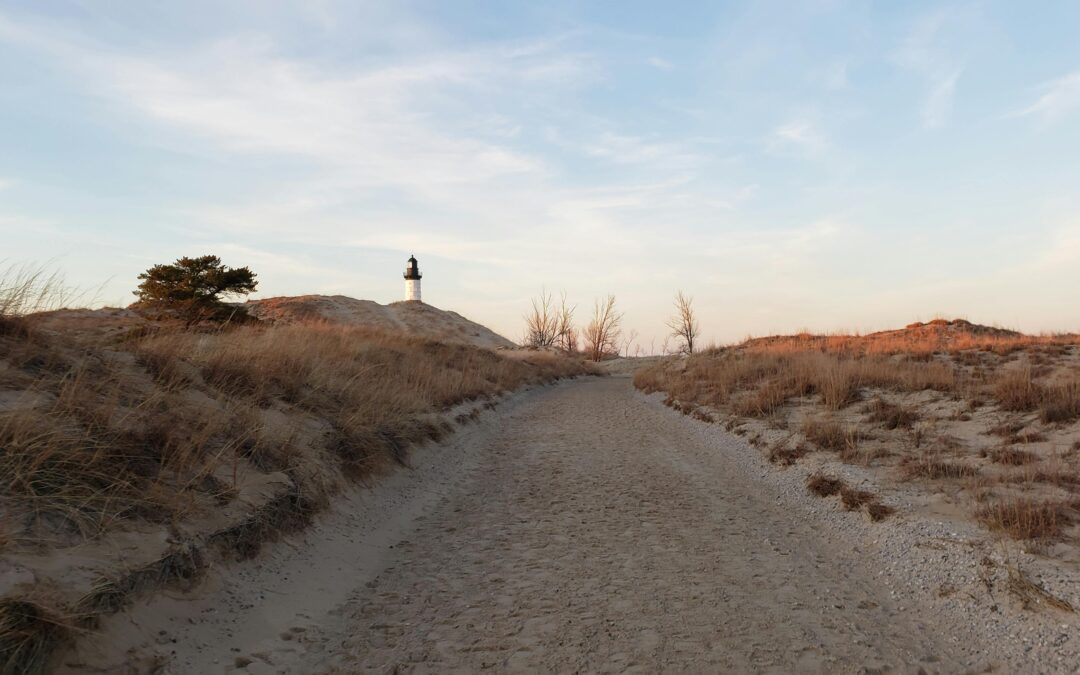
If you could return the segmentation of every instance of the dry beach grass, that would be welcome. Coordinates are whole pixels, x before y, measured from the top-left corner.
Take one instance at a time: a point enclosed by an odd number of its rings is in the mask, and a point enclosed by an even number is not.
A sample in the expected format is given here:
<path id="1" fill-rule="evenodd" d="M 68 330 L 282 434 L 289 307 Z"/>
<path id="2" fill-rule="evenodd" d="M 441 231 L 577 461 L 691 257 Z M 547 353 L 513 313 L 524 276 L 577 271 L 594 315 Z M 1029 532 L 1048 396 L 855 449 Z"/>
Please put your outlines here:
<path id="1" fill-rule="evenodd" d="M 9 580 L 0 591 L 0 672 L 26 672 L 41 668 L 58 639 L 93 626 L 95 615 L 125 606 L 132 594 L 146 587 L 187 584 L 199 573 L 207 555 L 251 557 L 264 541 L 306 524 L 345 484 L 369 480 L 395 463 L 407 463 L 409 446 L 439 438 L 470 416 L 449 414 L 454 407 L 470 401 L 479 406 L 508 390 L 587 372 L 582 361 L 547 352 L 501 353 L 463 344 L 448 344 L 375 329 L 318 323 L 187 330 L 118 310 L 21 315 L 40 303 L 23 299 L 48 296 L 50 280 L 37 277 L 10 286 L 0 327 L 0 564 Z M 43 572 L 34 566 L 56 551 L 74 551 L 72 567 Z M 103 553 L 90 565 L 83 564 L 99 550 L 119 550 L 115 560 Z"/>
<path id="2" fill-rule="evenodd" d="M 1080 343 L 1078 336 L 1033 336 L 956 321 L 938 321 L 867 336 L 798 336 L 765 338 L 655 365 L 637 372 L 634 383 L 645 392 L 664 391 L 673 406 L 688 412 L 717 413 L 728 428 L 748 435 L 758 444 L 768 446 L 772 461 L 788 466 L 817 451 L 830 453 L 839 461 L 875 471 L 885 483 L 920 485 L 929 493 L 940 495 L 992 530 L 1025 542 L 1030 547 L 1047 549 L 1060 541 L 1072 547 L 1080 540 L 1073 525 L 1080 520 Z"/>

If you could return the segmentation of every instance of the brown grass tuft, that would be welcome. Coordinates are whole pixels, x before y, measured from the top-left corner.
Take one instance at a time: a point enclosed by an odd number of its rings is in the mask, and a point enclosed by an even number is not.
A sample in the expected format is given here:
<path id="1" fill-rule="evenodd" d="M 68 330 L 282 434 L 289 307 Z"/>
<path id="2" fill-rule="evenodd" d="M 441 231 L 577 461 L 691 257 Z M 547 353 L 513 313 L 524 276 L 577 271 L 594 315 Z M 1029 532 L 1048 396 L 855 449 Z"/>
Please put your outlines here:
<path id="1" fill-rule="evenodd" d="M 1020 600 L 1024 609 L 1030 610 L 1043 606 L 1049 607 L 1064 612 L 1071 613 L 1075 611 L 1071 603 L 1048 592 L 1042 585 L 1028 577 L 1022 570 L 1011 565 L 1007 567 L 1008 577 L 1008 590 Z"/>
<path id="2" fill-rule="evenodd" d="M 1035 382 L 1033 373 L 1030 368 L 1026 368 L 1009 372 L 1000 377 L 994 387 L 994 394 L 1003 410 L 1027 412 L 1036 410 L 1046 395 L 1043 387 Z"/>
<path id="3" fill-rule="evenodd" d="M 811 451 L 806 445 L 801 443 L 797 444 L 793 447 L 788 447 L 788 442 L 785 440 L 777 443 L 770 450 L 768 458 L 770 462 L 784 466 L 792 466 L 801 458 Z"/>
<path id="4" fill-rule="evenodd" d="M 857 510 L 865 505 L 876 501 L 876 497 L 873 493 L 844 486 L 840 492 L 842 505 L 848 510 Z"/>
<path id="5" fill-rule="evenodd" d="M 155 562 L 116 577 L 100 579 L 89 593 L 79 601 L 78 606 L 82 614 L 89 617 L 95 614 L 112 613 L 118 611 L 128 604 L 135 595 L 145 590 L 151 590 L 163 587 L 180 585 L 186 587 L 196 580 L 206 568 L 206 563 L 200 550 L 193 546 L 185 546 L 167 554 Z"/>
<path id="6" fill-rule="evenodd" d="M 808 418 L 803 421 L 801 429 L 808 440 L 822 448 L 846 455 L 850 455 L 856 451 L 861 437 L 857 427 L 845 427 L 833 419 Z"/>
<path id="7" fill-rule="evenodd" d="M 734 402 L 734 411 L 736 415 L 759 418 L 771 415 L 781 408 L 793 394 L 791 388 L 780 382 L 766 382 L 754 390 L 746 394 Z"/>
<path id="8" fill-rule="evenodd" d="M 1046 423 L 1070 423 L 1080 418 L 1080 379 L 1068 382 L 1050 386 L 1044 390 L 1044 396 L 1039 408 L 1040 420 Z"/>
<path id="9" fill-rule="evenodd" d="M 978 474 L 978 468 L 960 462 L 943 460 L 931 453 L 925 453 L 916 457 L 908 457 L 901 462 L 902 476 L 908 480 L 918 478 L 935 480 L 940 479 L 959 479 L 971 477 Z"/>
<path id="10" fill-rule="evenodd" d="M 1037 456 L 1031 452 L 1010 447 L 1005 447 L 1000 449 L 990 451 L 989 456 L 992 461 L 999 464 L 1014 466 L 1026 465 L 1037 461 Z"/>
<path id="11" fill-rule="evenodd" d="M 886 402 L 882 398 L 878 397 L 871 401 L 867 408 L 868 415 L 867 420 L 874 423 L 880 423 L 887 429 L 910 428 L 920 419 L 917 412 L 908 408 Z"/>
<path id="12" fill-rule="evenodd" d="M 989 504 L 977 510 L 976 517 L 992 530 L 1000 531 L 1017 540 L 1057 540 L 1063 537 L 1064 528 L 1073 522 L 1071 512 L 1076 504 L 1046 501 L 1038 501 L 1026 498 L 1011 498 Z"/>
<path id="13" fill-rule="evenodd" d="M 823 474 L 817 473 L 807 478 L 807 489 L 812 493 L 824 498 L 839 494 L 843 507 L 849 511 L 856 511 L 864 509 L 872 521 L 880 522 L 895 512 L 893 508 L 880 503 L 877 496 L 870 492 L 850 487 L 841 479 Z"/>
<path id="14" fill-rule="evenodd" d="M 822 474 L 813 474 L 807 480 L 807 487 L 810 492 L 821 497 L 827 497 L 838 493 L 844 485 L 840 479 Z"/>
<path id="15" fill-rule="evenodd" d="M 875 522 L 879 522 L 884 520 L 896 512 L 893 507 L 877 502 L 874 502 L 867 504 L 867 513 L 871 520 Z"/>
<path id="16" fill-rule="evenodd" d="M 55 614 L 38 604 L 30 601 L 2 598 L 0 602 L 0 671 L 6 675 L 43 673 L 49 657 L 58 644 L 67 638 L 70 633 L 69 627 Z"/>

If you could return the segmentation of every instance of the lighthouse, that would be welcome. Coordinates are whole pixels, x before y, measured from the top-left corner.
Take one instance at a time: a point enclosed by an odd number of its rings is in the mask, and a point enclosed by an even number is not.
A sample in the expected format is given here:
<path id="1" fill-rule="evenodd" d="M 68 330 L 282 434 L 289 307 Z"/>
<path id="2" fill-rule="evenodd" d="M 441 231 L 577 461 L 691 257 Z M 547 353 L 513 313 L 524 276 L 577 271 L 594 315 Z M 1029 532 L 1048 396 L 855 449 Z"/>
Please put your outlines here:
<path id="1" fill-rule="evenodd" d="M 405 284 L 405 301 L 421 301 L 421 275 L 418 268 L 418 262 L 414 256 L 410 256 L 407 262 L 407 266 L 404 274 Z"/>

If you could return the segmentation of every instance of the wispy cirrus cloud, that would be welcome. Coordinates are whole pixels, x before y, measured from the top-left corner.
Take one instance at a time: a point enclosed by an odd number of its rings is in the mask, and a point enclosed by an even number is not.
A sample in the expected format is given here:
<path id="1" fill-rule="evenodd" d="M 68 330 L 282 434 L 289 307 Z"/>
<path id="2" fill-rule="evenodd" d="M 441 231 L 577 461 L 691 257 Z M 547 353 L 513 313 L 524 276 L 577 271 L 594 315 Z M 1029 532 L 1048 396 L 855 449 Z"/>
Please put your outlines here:
<path id="1" fill-rule="evenodd" d="M 925 128 L 931 129 L 943 127 L 951 116 L 957 85 L 966 68 L 965 59 L 955 54 L 947 37 L 951 23 L 964 20 L 949 10 L 940 10 L 920 17 L 893 54 L 894 63 L 920 74 L 926 85 L 926 91 L 920 110 L 920 117 Z"/>
<path id="2" fill-rule="evenodd" d="M 1043 84 L 1039 88 L 1042 92 L 1033 103 L 1015 112 L 1011 116 L 1017 117 L 1028 116 L 1036 116 L 1048 121 L 1057 120 L 1080 108 L 1080 71 L 1076 71 L 1064 76 Z"/>
<path id="3" fill-rule="evenodd" d="M 1000 243 L 1003 231 L 1026 229 L 1045 191 L 1074 173 L 1072 154 L 1060 148 L 1074 138 L 1078 114 L 1047 129 L 1039 144 L 1003 143 L 1009 125 L 979 109 L 1005 92 L 1026 92 L 1005 107 L 1030 120 L 1060 120 L 1080 108 L 1080 73 L 1061 33 L 1013 25 L 999 3 L 963 2 L 929 14 L 919 8 L 828 2 L 777 13 L 775 3 L 740 3 L 678 22 L 660 20 L 663 8 L 621 13 L 509 5 L 497 14 L 396 3 L 267 3 L 254 13 L 248 0 L 160 4 L 145 13 L 125 11 L 131 0 L 86 13 L 25 3 L 0 10 L 0 60 L 35 65 L 5 70 L 14 90 L 31 93 L 1 115 L 41 138 L 72 138 L 46 154 L 35 144 L 0 137 L 1 205 L 41 220 L 0 215 L 10 250 L 49 251 L 56 241 L 74 242 L 72 257 L 109 249 L 85 265 L 85 278 L 119 273 L 118 297 L 145 265 L 202 245 L 258 270 L 266 293 L 303 293 L 327 289 L 382 301 L 399 297 L 398 255 L 416 252 L 430 273 L 432 301 L 458 308 L 513 335 L 522 300 L 543 284 L 558 284 L 584 303 L 596 293 L 615 292 L 642 333 L 660 330 L 674 289 L 692 282 L 712 309 L 718 337 L 814 322 L 824 328 L 855 311 L 901 320 L 935 291 L 907 297 L 909 286 L 895 287 L 912 255 L 940 254 L 942 275 L 969 280 L 977 264 L 956 270 L 946 258 L 962 249 L 974 260 L 1036 259 L 1045 251 Z M 1037 280 L 1065 299 L 1078 248 L 1075 228 L 1056 238 Z M 979 134 L 942 133 L 905 145 L 913 128 L 942 128 L 976 120 L 985 125 Z M 875 295 L 895 288 L 895 298 L 917 298 L 887 311 Z M 1031 72 L 1065 75 L 1031 90 Z M 1046 10 L 1062 25 L 1077 12 Z M 1045 36 L 1044 50 L 1017 52 Z M 746 322 L 761 311 L 776 323 Z M 987 188 L 1000 192 L 998 200 L 981 199 Z M 972 181 L 940 180 L 949 175 L 971 175 Z M 984 166 L 994 156 L 1007 170 Z M 1042 283 L 1051 272 L 1064 283 Z M 957 306 L 973 297 L 966 286 Z"/>
<path id="4" fill-rule="evenodd" d="M 849 65 L 845 60 L 832 63 L 811 69 L 808 79 L 811 83 L 815 84 L 829 90 L 836 91 L 845 89 L 850 86 L 849 71 Z"/>
<path id="5" fill-rule="evenodd" d="M 361 67 L 330 67 L 280 56 L 270 38 L 242 35 L 205 44 L 179 54 L 133 56 L 44 28 L 6 20 L 0 14 L 0 40 L 7 39 L 49 54 L 83 75 L 90 90 L 139 111 L 151 120 L 212 141 L 227 151 L 237 153 L 274 153 L 304 158 L 348 176 L 355 185 L 384 186 L 420 191 L 444 184 L 481 183 L 505 177 L 542 171 L 542 160 L 505 142 L 509 137 L 496 126 L 490 134 L 475 125 L 474 105 L 486 96 L 518 90 L 524 96 L 542 87 L 562 88 L 590 78 L 589 56 L 558 49 L 557 40 L 540 40 L 441 53 Z"/>
<path id="6" fill-rule="evenodd" d="M 773 129 L 768 140 L 768 147 L 774 151 L 788 150 L 793 149 L 803 153 L 812 155 L 817 154 L 826 149 L 829 144 L 827 138 L 817 125 L 809 119 L 795 119 L 780 125 Z"/>
<path id="7" fill-rule="evenodd" d="M 635 136 L 606 131 L 582 145 L 583 152 L 591 156 L 623 164 L 646 164 L 665 169 L 686 169 L 698 164 L 702 161 L 701 155 L 682 143 L 651 140 Z"/>
<path id="8" fill-rule="evenodd" d="M 1032 266 L 1034 272 L 1045 272 L 1057 269 L 1075 269 L 1080 262 L 1080 218 L 1075 218 L 1055 228 L 1048 233 L 1048 241 L 1042 253 L 1034 262 Z"/>

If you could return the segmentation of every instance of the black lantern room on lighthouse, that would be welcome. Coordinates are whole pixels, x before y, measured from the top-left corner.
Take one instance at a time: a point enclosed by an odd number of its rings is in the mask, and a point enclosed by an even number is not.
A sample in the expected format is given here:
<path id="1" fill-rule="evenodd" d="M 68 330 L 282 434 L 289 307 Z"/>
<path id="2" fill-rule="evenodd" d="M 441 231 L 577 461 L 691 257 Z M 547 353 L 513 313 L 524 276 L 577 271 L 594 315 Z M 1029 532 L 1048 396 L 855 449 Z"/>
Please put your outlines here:
<path id="1" fill-rule="evenodd" d="M 414 256 L 409 257 L 404 275 L 405 283 L 405 300 L 421 302 L 421 274 L 418 267 L 418 262 Z"/>

